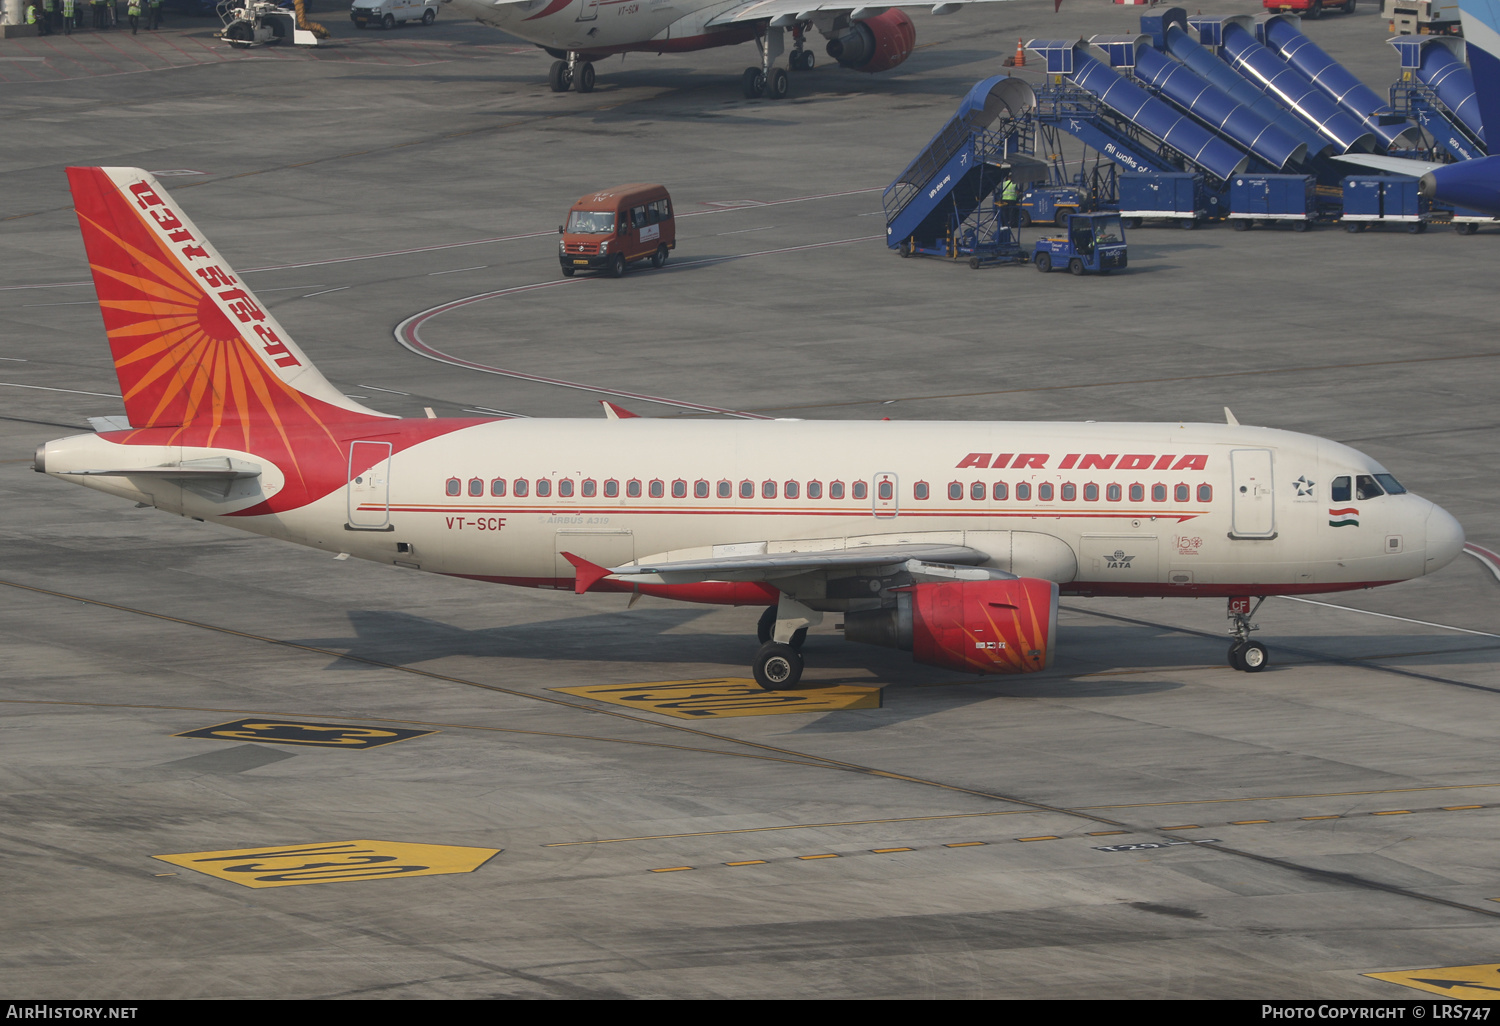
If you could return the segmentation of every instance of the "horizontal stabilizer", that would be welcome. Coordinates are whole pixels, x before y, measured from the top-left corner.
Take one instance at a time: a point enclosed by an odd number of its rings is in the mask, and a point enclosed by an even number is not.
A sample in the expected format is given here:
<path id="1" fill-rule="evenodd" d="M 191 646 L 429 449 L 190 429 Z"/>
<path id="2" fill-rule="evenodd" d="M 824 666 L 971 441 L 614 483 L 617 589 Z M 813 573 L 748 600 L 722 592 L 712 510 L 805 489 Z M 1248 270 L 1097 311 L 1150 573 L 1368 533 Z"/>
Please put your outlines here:
<path id="1" fill-rule="evenodd" d="M 79 476 L 140 476 L 166 479 L 177 478 L 199 480 L 214 479 L 228 481 L 257 478 L 261 476 L 262 468 L 258 465 L 227 457 L 216 457 L 174 464 L 140 468 L 96 469 L 56 472 L 62 475 Z"/>

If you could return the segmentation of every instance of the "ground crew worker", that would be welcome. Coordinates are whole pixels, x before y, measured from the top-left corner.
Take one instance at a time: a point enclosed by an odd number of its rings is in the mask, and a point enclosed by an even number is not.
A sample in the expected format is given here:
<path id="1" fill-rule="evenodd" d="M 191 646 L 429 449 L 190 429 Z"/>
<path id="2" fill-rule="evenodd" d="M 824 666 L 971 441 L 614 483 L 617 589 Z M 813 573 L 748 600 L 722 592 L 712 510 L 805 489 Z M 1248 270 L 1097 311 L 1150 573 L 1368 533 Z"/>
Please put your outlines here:
<path id="1" fill-rule="evenodd" d="M 26 7 L 25 23 L 30 26 L 36 26 L 38 21 L 36 6 L 33 2 Z"/>
<path id="2" fill-rule="evenodd" d="M 49 34 L 56 31 L 57 11 L 57 0 L 42 0 L 42 21 L 45 28 Z"/>
<path id="3" fill-rule="evenodd" d="M 161 14 L 162 0 L 147 0 L 148 4 L 148 30 L 154 30 L 158 28 L 161 22 Z"/>
<path id="4" fill-rule="evenodd" d="M 105 27 L 105 0 L 90 0 L 90 5 L 92 9 L 93 27 L 96 29 L 101 29 Z"/>
<path id="5" fill-rule="evenodd" d="M 141 10 L 141 0 L 129 0 L 127 11 L 127 15 L 131 30 L 133 35 L 137 34 Z"/>
<path id="6" fill-rule="evenodd" d="M 1018 182 L 1008 174 L 1001 193 L 1002 209 L 1002 222 L 1005 226 L 1013 229 L 1019 227 L 1019 209 L 1018 205 L 1020 192 Z"/>
<path id="7" fill-rule="evenodd" d="M 63 23 L 65 35 L 71 35 L 74 24 L 76 0 L 62 0 Z"/>

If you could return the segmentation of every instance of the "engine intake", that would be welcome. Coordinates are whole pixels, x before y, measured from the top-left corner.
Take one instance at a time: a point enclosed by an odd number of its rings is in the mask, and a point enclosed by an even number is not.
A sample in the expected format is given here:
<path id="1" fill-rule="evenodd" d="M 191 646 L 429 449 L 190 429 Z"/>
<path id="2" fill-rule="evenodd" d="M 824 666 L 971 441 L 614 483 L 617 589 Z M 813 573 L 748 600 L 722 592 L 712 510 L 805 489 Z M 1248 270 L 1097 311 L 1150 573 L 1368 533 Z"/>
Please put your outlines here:
<path id="1" fill-rule="evenodd" d="M 891 8 L 882 13 L 865 19 L 853 21 L 844 33 L 829 39 L 826 48 L 826 53 L 843 67 L 870 73 L 888 70 L 904 62 L 911 54 L 915 46 L 916 34 L 913 22 L 900 8 Z"/>
<path id="2" fill-rule="evenodd" d="M 916 662 L 967 672 L 999 674 L 1036 672 L 1051 666 L 1059 595 L 1057 584 L 1033 578 L 1020 578 L 1016 580 L 919 584 L 897 593 L 897 606 L 893 609 L 847 612 L 844 619 L 846 640 L 911 651 Z"/>

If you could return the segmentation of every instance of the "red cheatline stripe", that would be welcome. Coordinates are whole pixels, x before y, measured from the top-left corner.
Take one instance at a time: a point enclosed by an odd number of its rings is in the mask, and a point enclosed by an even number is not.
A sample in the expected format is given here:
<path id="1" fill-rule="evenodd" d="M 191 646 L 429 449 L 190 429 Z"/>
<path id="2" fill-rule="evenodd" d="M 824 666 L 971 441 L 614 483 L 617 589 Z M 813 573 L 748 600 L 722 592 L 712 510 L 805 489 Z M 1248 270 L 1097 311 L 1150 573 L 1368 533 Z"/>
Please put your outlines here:
<path id="1" fill-rule="evenodd" d="M 1488 549 L 1473 543 L 1466 543 L 1463 550 L 1475 558 L 1491 572 L 1496 579 L 1500 581 L 1500 555 Z"/>

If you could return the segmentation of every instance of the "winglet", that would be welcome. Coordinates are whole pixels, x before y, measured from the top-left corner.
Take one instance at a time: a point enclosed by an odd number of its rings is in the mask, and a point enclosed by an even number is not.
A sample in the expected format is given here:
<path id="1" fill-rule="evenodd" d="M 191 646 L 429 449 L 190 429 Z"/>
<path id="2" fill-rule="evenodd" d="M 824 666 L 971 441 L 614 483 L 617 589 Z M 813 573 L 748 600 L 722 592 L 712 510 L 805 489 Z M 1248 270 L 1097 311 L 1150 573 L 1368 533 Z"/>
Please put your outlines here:
<path id="1" fill-rule="evenodd" d="M 600 400 L 601 404 L 604 408 L 606 418 L 611 420 L 630 419 L 639 419 L 638 415 L 606 400 Z"/>
<path id="2" fill-rule="evenodd" d="M 1241 424 L 1232 412 L 1229 407 L 1225 406 L 1224 411 L 1226 419 L 1226 424 L 1233 426 L 1238 426 Z"/>
<path id="3" fill-rule="evenodd" d="M 575 594 L 583 594 L 592 588 L 597 582 L 610 575 L 610 571 L 606 568 L 598 565 L 569 552 L 561 552 L 562 556 L 575 567 Z"/>

